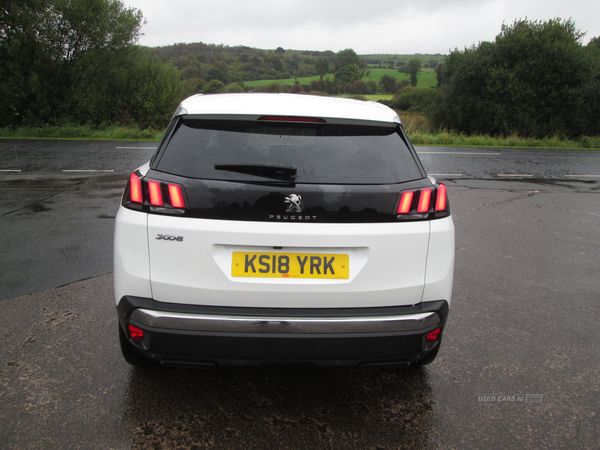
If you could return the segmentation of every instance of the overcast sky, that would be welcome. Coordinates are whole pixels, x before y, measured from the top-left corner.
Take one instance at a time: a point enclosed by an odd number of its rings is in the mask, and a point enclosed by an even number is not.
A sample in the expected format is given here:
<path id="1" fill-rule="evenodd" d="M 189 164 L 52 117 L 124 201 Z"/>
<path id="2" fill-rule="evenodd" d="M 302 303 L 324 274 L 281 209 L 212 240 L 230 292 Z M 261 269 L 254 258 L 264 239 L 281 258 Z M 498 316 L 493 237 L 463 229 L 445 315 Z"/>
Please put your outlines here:
<path id="1" fill-rule="evenodd" d="M 512 24 L 515 19 L 546 20 L 557 17 L 573 19 L 578 29 L 587 33 L 582 43 L 587 44 L 592 37 L 600 36 L 600 0 L 416 0 L 412 1 L 390 0 L 281 0 L 277 1 L 263 0 L 242 1 L 226 0 L 123 0 L 126 6 L 141 9 L 146 20 L 139 44 L 152 47 L 183 43 L 200 42 L 233 46 L 243 45 L 262 49 L 331 50 L 335 52 L 350 47 L 360 54 L 386 53 L 409 54 L 419 53 L 446 54 L 457 48 L 461 50 L 481 41 L 492 41 L 499 32 L 503 23 Z"/>

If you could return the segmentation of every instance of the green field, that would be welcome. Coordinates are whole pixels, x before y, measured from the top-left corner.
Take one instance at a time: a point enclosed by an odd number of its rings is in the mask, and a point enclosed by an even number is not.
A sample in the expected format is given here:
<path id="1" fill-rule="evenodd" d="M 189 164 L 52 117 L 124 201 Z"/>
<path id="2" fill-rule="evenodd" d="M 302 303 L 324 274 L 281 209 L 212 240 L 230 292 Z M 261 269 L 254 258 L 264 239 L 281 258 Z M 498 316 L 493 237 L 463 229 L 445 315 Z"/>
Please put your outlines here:
<path id="1" fill-rule="evenodd" d="M 296 80 L 295 78 L 290 78 L 286 79 L 265 80 L 245 81 L 243 86 L 251 87 L 267 85 L 275 83 L 289 86 L 294 85 Z M 309 84 L 313 80 L 318 80 L 321 78 L 318 76 L 313 76 L 311 77 L 299 77 L 298 80 L 300 84 Z"/>
<path id="2" fill-rule="evenodd" d="M 404 73 L 400 73 L 395 69 L 367 69 L 367 75 L 361 79 L 364 81 L 373 80 L 378 82 L 381 77 L 385 75 L 390 75 L 395 77 L 399 80 L 409 80 L 409 75 Z M 435 87 L 437 84 L 437 78 L 432 69 L 422 69 L 419 74 L 418 81 L 418 87 Z M 287 79 L 267 80 L 260 80 L 244 82 L 244 86 L 251 87 L 267 85 L 274 83 L 290 86 L 294 84 L 296 80 L 292 77 Z M 310 77 L 302 77 L 298 78 L 299 84 L 308 84 L 313 80 L 319 80 L 319 76 L 314 76 Z M 333 75 L 329 73 L 326 77 L 333 79 Z"/>
<path id="3" fill-rule="evenodd" d="M 404 73 L 400 73 L 395 69 L 367 69 L 367 76 L 363 77 L 362 81 L 374 80 L 378 83 L 381 76 L 388 75 L 398 78 L 400 80 L 405 80 L 410 81 L 409 75 Z M 419 73 L 417 86 L 422 87 L 435 87 L 437 84 L 437 75 L 430 69 L 422 69 Z"/>

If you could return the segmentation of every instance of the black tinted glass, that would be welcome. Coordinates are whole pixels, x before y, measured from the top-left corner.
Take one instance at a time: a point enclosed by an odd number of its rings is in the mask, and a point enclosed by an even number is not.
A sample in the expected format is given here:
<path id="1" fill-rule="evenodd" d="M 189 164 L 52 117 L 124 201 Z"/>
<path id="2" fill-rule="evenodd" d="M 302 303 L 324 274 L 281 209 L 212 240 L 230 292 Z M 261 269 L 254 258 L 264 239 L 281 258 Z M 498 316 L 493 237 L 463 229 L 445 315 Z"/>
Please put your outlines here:
<path id="1" fill-rule="evenodd" d="M 287 173 L 295 172 L 293 176 L 298 183 L 338 184 L 392 184 L 422 178 L 418 167 L 397 129 L 388 127 L 355 126 L 324 124 L 299 124 L 263 122 L 189 120 L 180 120 L 156 167 L 160 171 L 191 178 L 236 181 L 257 181 L 269 176 L 269 168 L 274 173 L 278 167 L 284 166 Z"/>

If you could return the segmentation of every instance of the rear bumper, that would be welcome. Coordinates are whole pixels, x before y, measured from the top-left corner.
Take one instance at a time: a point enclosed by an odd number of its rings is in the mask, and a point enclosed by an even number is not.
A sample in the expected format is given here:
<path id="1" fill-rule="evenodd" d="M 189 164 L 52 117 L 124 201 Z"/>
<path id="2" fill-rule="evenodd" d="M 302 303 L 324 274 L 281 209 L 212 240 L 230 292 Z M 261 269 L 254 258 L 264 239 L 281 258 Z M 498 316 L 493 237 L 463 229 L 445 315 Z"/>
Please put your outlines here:
<path id="1" fill-rule="evenodd" d="M 427 344 L 425 338 L 429 332 L 445 326 L 448 314 L 448 303 L 443 300 L 401 307 L 329 309 L 239 308 L 198 306 L 160 303 L 151 299 L 127 296 L 122 298 L 117 307 L 121 326 L 127 333 L 128 323 L 145 331 L 142 343 L 131 341 L 145 355 L 165 365 L 188 366 L 217 366 L 221 365 L 254 366 L 270 363 L 310 363 L 321 366 L 406 366 L 423 358 L 439 344 Z"/>

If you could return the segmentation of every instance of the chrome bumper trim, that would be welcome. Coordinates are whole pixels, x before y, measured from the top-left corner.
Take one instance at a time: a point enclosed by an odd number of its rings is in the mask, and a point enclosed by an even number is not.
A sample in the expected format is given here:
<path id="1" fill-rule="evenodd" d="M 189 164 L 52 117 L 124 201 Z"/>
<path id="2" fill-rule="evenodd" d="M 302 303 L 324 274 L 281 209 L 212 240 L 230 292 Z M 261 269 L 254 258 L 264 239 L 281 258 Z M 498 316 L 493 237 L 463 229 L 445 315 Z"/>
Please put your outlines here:
<path id="1" fill-rule="evenodd" d="M 440 323 L 440 318 L 436 312 L 429 312 L 406 315 L 358 317 L 279 317 L 257 316 L 207 315 L 167 312 L 143 309 L 136 309 L 131 315 L 131 321 L 153 328 L 186 331 L 211 332 L 299 334 L 323 334 L 396 332 L 425 330 Z"/>

